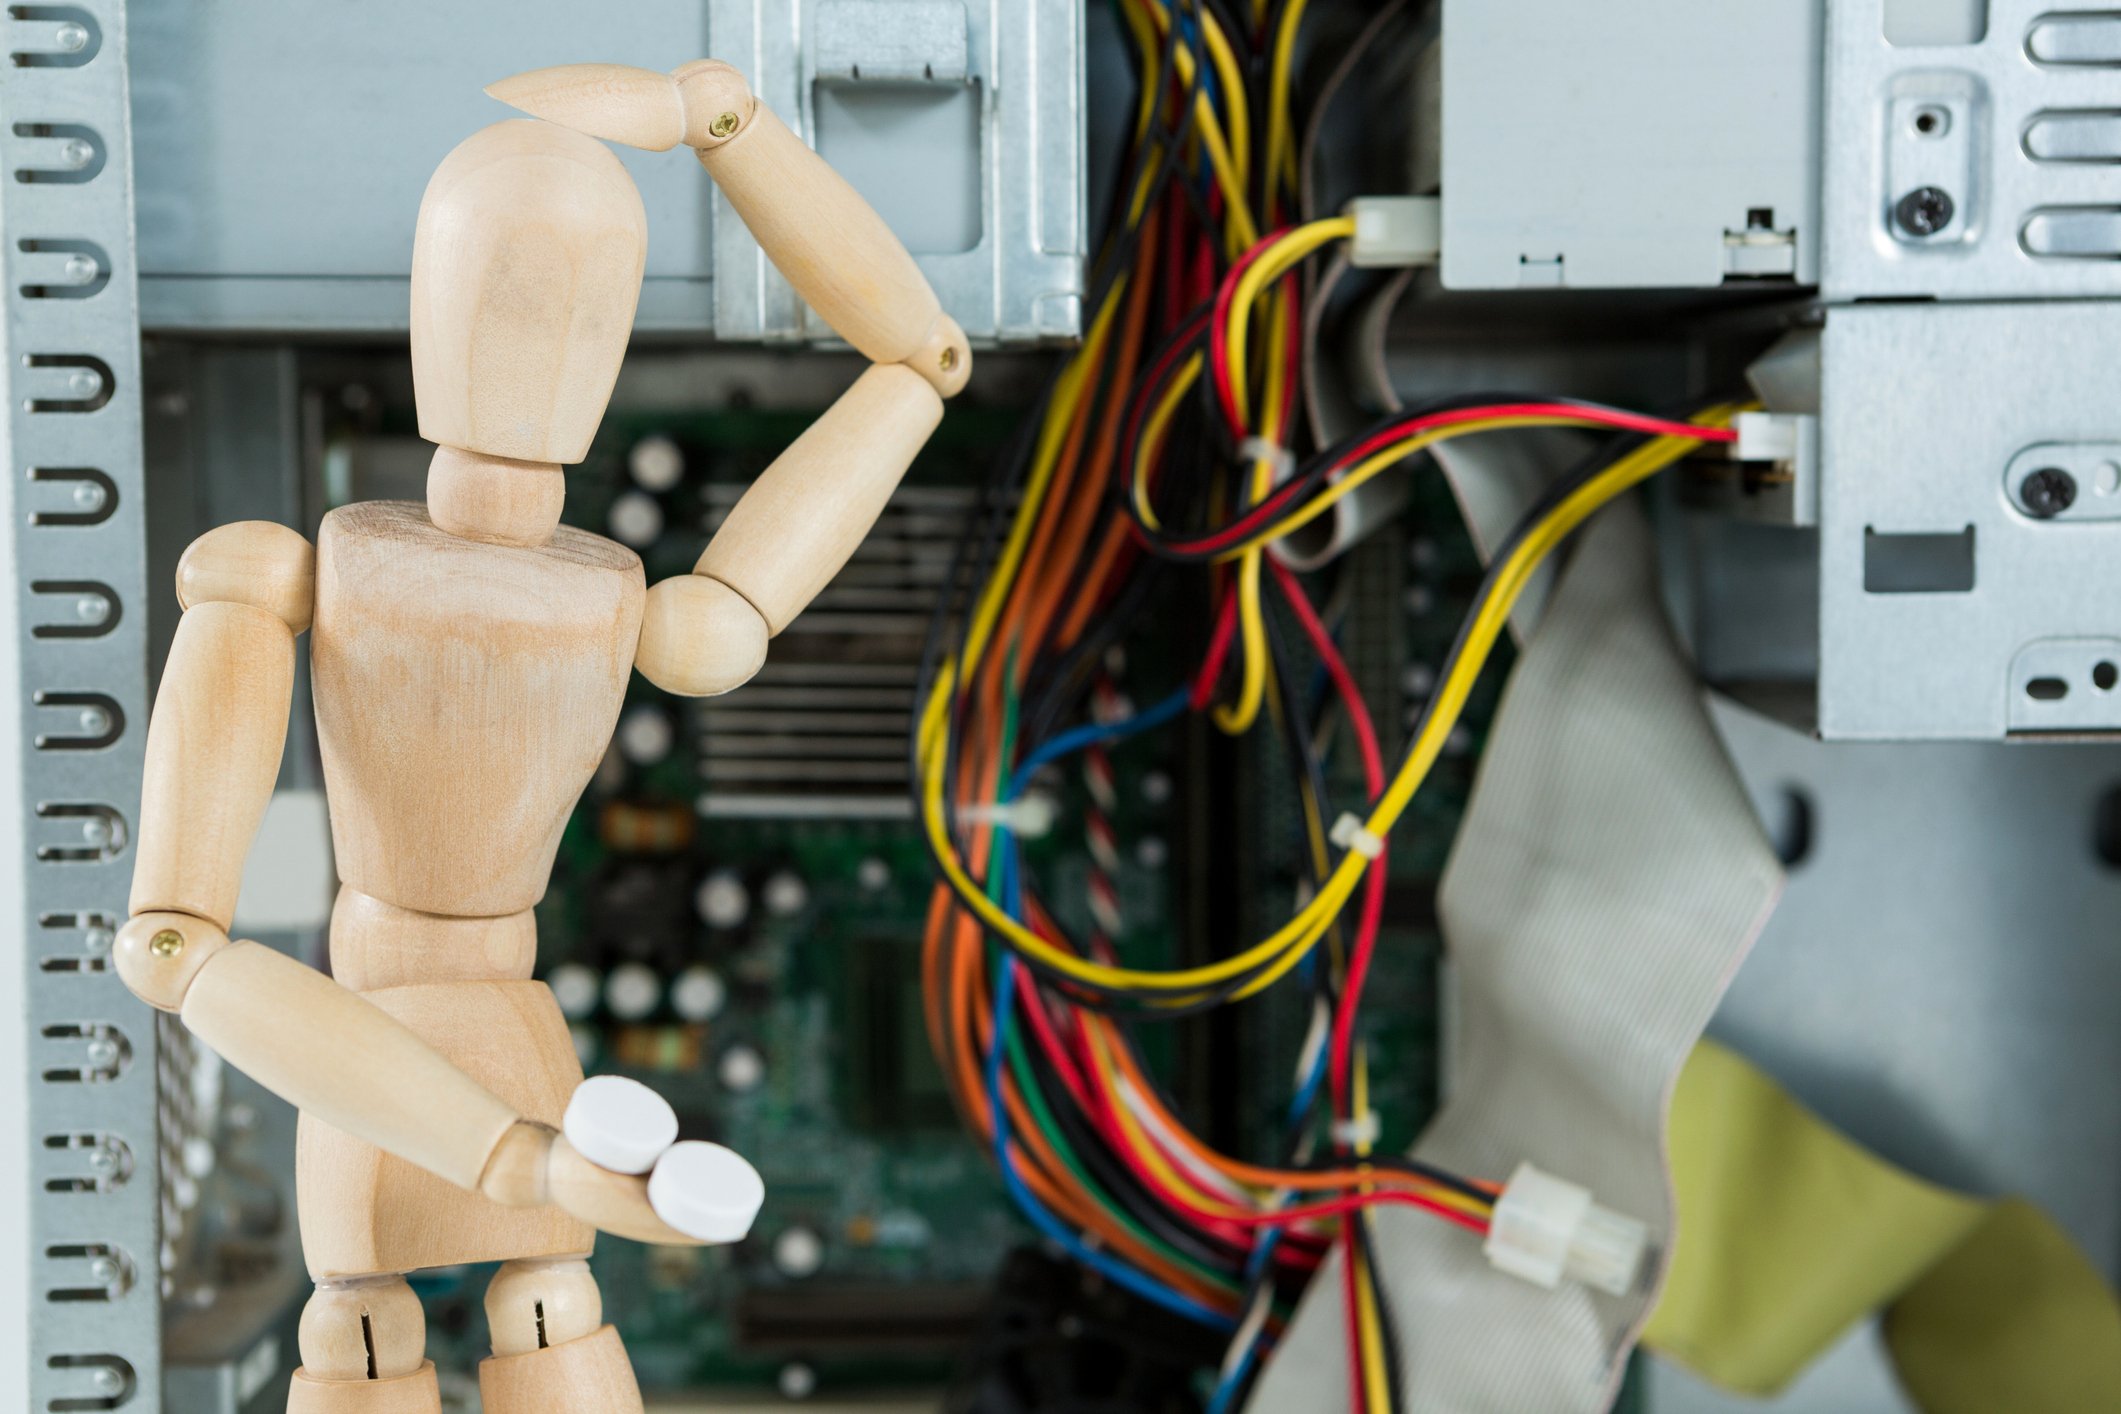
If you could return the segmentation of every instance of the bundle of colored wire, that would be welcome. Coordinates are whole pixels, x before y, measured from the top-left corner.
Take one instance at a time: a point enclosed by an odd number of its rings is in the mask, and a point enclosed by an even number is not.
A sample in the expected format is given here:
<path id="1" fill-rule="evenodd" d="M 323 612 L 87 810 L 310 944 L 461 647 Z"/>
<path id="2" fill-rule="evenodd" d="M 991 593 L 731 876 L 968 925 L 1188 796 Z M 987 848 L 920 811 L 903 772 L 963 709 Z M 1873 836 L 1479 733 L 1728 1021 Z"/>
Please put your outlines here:
<path id="1" fill-rule="evenodd" d="M 1428 774 L 1531 571 L 1594 510 L 1706 442 L 1728 440 L 1721 408 L 1681 422 L 1561 399 L 1464 398 L 1389 418 L 1340 444 L 1295 456 L 1302 317 L 1292 276 L 1309 256 L 1350 234 L 1339 219 L 1282 227 L 1294 204 L 1293 56 L 1308 0 L 1256 0 L 1241 17 L 1222 0 L 1115 0 L 1141 61 L 1134 138 L 1093 275 L 1088 329 L 987 488 L 930 633 L 911 748 L 917 820 L 941 875 L 925 926 L 922 969 L 928 1035 L 965 1122 L 989 1144 L 1009 1195 L 1037 1231 L 1113 1283 L 1231 1336 L 1209 1408 L 1234 1409 L 1308 1278 L 1334 1243 L 1343 1244 L 1353 1407 L 1374 1414 L 1401 1408 L 1388 1295 L 1376 1274 L 1367 1215 L 1381 1205 L 1408 1206 L 1484 1234 L 1497 1187 L 1376 1150 L 1360 1010 L 1385 911 L 1389 835 Z M 1257 943 L 1206 963 L 1160 969 L 1127 963 L 1129 920 L 1109 898 L 1047 902 L 1025 844 L 1041 813 L 1028 807 L 1088 751 L 1092 781 L 1106 778 L 1133 738 L 1206 722 L 1236 736 L 1265 720 L 1280 745 L 1298 815 L 1302 889 L 1288 922 Z M 1624 441 L 1555 485 L 1496 556 L 1401 761 L 1391 768 L 1329 618 L 1267 546 L 1446 438 L 1554 426 L 1605 429 Z M 1284 978 L 1307 990 L 1309 1022 L 1274 1163 L 1251 1163 L 1197 1135 L 1144 1057 L 1142 1030 L 1256 995 Z M 1336 816 L 1321 738 L 1323 721 L 1360 767 L 1361 809 Z M 1184 623 L 1198 622 L 1198 658 L 1174 663 L 1168 645 Z M 1165 652 L 1117 655 L 1148 629 Z M 1093 835 L 1101 872 L 1119 857 L 1106 834 Z M 1149 705 L 1114 713 L 1111 699 L 1131 689 Z M 1110 831 L 1109 797 L 1097 798 L 1096 827 Z"/>

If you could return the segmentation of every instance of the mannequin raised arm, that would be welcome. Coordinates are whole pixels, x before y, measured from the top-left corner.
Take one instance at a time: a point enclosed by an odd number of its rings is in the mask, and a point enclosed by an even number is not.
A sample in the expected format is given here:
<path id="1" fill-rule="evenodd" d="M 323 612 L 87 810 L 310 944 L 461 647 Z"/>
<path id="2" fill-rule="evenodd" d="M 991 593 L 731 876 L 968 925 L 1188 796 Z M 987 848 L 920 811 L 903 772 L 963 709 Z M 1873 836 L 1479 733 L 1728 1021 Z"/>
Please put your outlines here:
<path id="1" fill-rule="evenodd" d="M 608 140 L 660 152 L 682 143 L 696 150 L 700 161 L 779 271 L 836 333 L 874 363 L 905 363 L 947 399 L 963 388 L 971 363 L 963 332 L 945 313 L 910 253 L 862 197 L 755 96 L 737 70 L 718 60 L 700 60 L 666 74 L 614 64 L 568 65 L 526 72 L 488 86 L 487 93 L 524 112 Z"/>
<path id="2" fill-rule="evenodd" d="M 912 257 L 868 203 L 751 93 L 741 76 L 727 64 L 704 59 L 667 74 L 615 65 L 573 65 L 534 71 L 493 84 L 487 92 L 531 114 L 599 137 L 653 150 L 690 145 L 774 264 L 831 328 L 876 364 L 770 466 L 741 498 L 689 576 L 663 581 L 650 589 L 635 665 L 666 691 L 697 696 L 725 692 L 748 680 L 763 663 L 767 645 L 831 580 L 862 540 L 942 415 L 942 401 L 963 389 L 972 360 L 960 327 L 945 313 Z"/>

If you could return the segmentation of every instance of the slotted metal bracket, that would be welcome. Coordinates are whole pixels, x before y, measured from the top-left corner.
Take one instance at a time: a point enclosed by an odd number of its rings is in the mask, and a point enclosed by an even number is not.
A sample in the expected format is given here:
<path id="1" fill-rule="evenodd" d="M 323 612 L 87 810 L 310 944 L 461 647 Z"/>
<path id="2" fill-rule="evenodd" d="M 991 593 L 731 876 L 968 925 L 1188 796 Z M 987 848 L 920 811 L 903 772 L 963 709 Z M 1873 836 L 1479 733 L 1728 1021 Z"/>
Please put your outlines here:
<path id="1" fill-rule="evenodd" d="M 4 1162 L 24 1164 L 26 1213 L 0 1215 L 29 1234 L 29 1410 L 151 1410 L 159 1407 L 161 1273 L 157 1178 L 158 1028 L 106 964 L 113 931 L 125 913 L 147 717 L 146 548 L 126 21 L 124 0 L 11 5 L 0 15 L 9 68 L 0 92 L 0 301 L 0 366 L 7 396 L 4 451 L 8 524 L 0 549 L 13 600 L 14 632 L 0 636 L 0 682 L 13 691 L 22 784 L 20 890 L 0 889 L 17 916 L 0 933 L 23 979 L 22 1053 L 0 1061 L 26 1070 L 27 1113 Z"/>

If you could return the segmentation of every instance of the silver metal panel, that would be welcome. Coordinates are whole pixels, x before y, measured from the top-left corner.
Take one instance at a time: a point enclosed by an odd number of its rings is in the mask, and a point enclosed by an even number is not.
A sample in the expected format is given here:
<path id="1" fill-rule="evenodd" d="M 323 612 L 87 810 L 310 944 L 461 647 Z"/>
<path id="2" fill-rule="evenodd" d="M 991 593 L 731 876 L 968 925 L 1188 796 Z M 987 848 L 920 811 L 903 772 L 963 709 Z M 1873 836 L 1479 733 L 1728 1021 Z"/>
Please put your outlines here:
<path id="1" fill-rule="evenodd" d="M 1733 276 L 1781 276 L 1809 284 L 1816 279 L 1820 0 L 1635 0 L 1620 23 L 1610 8 L 1571 0 L 1447 0 L 1443 7 L 1443 283 L 1452 289 L 1714 287 Z"/>
<path id="2" fill-rule="evenodd" d="M 964 0 L 966 79 L 978 106 L 980 219 L 976 242 L 969 249 L 919 249 L 926 241 L 908 240 L 946 307 L 975 339 L 1024 344 L 1071 338 L 1080 332 L 1086 255 L 1083 14 L 1080 0 Z M 717 54 L 753 73 L 759 95 L 816 144 L 820 107 L 863 87 L 943 88 L 959 50 L 934 37 L 936 83 L 913 83 L 902 76 L 913 69 L 899 20 L 909 18 L 931 37 L 941 35 L 931 7 L 908 0 L 835 0 L 809 8 L 766 0 L 708 0 Z M 779 341 L 829 339 L 827 331 L 765 259 L 725 201 L 716 198 L 714 328 L 722 339 Z M 903 190 L 924 191 L 941 156 L 930 145 L 934 132 L 879 105 L 865 110 L 877 123 L 903 124 L 897 148 L 872 142 L 836 156 L 849 180 L 888 214 Z M 848 76 L 864 29 L 890 77 L 854 79 Z"/>
<path id="3" fill-rule="evenodd" d="M 23 892 L 10 896 L 9 965 L 20 968 L 28 1050 L 0 1060 L 30 1072 L 28 1112 L 0 1161 L 28 1169 L 28 1210 L 0 1217 L 30 1234 L 30 1410 L 153 1408 L 159 1400 L 161 1260 L 157 1212 L 157 1040 L 154 1014 L 131 997 L 107 965 L 112 931 L 124 916 L 147 715 L 145 549 L 125 8 L 121 0 L 73 0 L 62 12 L 13 10 L 1 24 L 9 42 L 0 219 L 9 529 L 1 540 L 19 631 L 3 644 L 22 722 Z"/>
<path id="4" fill-rule="evenodd" d="M 1819 727 L 1826 737 L 1995 738 L 2018 730 L 2121 729 L 2121 691 L 2099 684 L 2101 662 L 2121 662 L 2121 647 L 2096 643 L 2114 636 L 2121 599 L 2121 520 L 2035 519 L 2015 504 L 2004 475 L 2025 450 L 2045 444 L 2110 442 L 2118 435 L 2109 367 L 2121 340 L 2121 303 L 2047 302 L 1991 305 L 1881 305 L 1833 308 L 1825 326 L 1821 442 Z M 1962 592 L 1872 592 L 1887 536 L 1966 534 L 1973 535 L 1972 586 Z M 2027 695 L 2028 676 L 2062 674 L 2067 694 L 2052 702 Z M 2019 660 L 2035 649 L 2039 673 Z M 2079 498 L 2091 503 L 2100 493 L 2086 485 Z"/>
<path id="5" fill-rule="evenodd" d="M 133 101 L 140 140 L 140 245 L 143 319 L 149 327 L 320 331 L 406 331 L 412 225 L 427 178 L 462 137 L 515 113 L 482 93 L 483 85 L 529 68 L 594 59 L 664 69 L 709 53 L 705 9 L 699 0 L 628 0 L 624 14 L 567 0 L 435 5 L 424 0 L 366 0 L 358 6 L 277 0 L 139 0 Z M 644 329 L 701 329 L 712 325 L 707 256 L 712 193 L 698 166 L 685 154 L 618 150 L 641 190 L 649 219 L 649 256 L 638 324 Z"/>
<path id="6" fill-rule="evenodd" d="M 1895 46 L 1886 39 L 1887 0 L 1832 0 L 1828 7 L 1823 284 L 1828 299 L 1922 295 L 1950 299 L 2121 294 L 2121 187 L 2109 119 L 2121 101 L 2111 60 L 2071 39 L 2088 19 L 2096 37 L 2103 17 L 2043 0 L 1990 0 L 1985 37 L 1971 45 Z M 1950 193 L 1954 218 L 1931 236 L 1913 236 L 1895 221 L 1894 207 L 1909 191 L 1933 184 Z M 2044 258 L 2031 250 L 2051 241 L 2063 248 Z"/>
<path id="7" fill-rule="evenodd" d="M 2101 799 L 2121 786 L 2121 747 L 2046 743 L 1823 744 L 1721 703 L 1716 720 L 1771 830 L 1788 818 L 1793 797 L 1809 804 L 1810 847 L 1791 868 L 1786 895 L 1728 992 L 1710 1032 L 1756 1062 L 1823 1118 L 1888 1161 L 1930 1181 L 1979 1195 L 2022 1194 L 2048 1210 L 2110 1281 L 2121 1272 L 2121 1092 L 2110 1081 L 2121 1065 L 2121 1030 L 2113 1026 L 2111 998 L 2121 989 L 2121 952 L 2112 947 L 2112 922 L 2121 912 L 2121 870 L 2103 862 L 2094 835 Z M 1878 1343 L 1859 1332 L 1777 1400 L 1741 1403 L 1664 1372 L 1651 1382 L 1656 1414 L 1720 1414 L 1740 1408 L 1780 1414 L 1898 1414 L 1903 1409 Z"/>
<path id="8" fill-rule="evenodd" d="M 528 68 L 593 59 L 664 69 L 709 53 L 737 64 L 788 123 L 816 142 L 819 83 L 844 91 L 955 89 L 968 96 L 967 123 L 946 129 L 917 123 L 923 105 L 884 102 L 868 122 L 904 140 L 863 148 L 849 179 L 884 197 L 919 190 L 937 168 L 963 171 L 975 244 L 917 254 L 946 306 L 976 341 L 1010 343 L 1071 338 L 1079 331 L 1085 237 L 1082 1 L 933 0 L 631 0 L 622 13 L 569 0 L 487 0 L 438 6 L 418 0 L 339 5 L 313 0 L 140 0 L 134 100 L 141 143 L 141 299 L 150 329 L 403 334 L 408 323 L 406 278 L 416 206 L 433 167 L 462 136 L 512 113 L 480 92 L 486 83 Z M 643 332 L 706 334 L 737 341 L 809 341 L 825 337 L 687 155 L 621 150 L 649 211 L 649 257 L 637 324 Z"/>

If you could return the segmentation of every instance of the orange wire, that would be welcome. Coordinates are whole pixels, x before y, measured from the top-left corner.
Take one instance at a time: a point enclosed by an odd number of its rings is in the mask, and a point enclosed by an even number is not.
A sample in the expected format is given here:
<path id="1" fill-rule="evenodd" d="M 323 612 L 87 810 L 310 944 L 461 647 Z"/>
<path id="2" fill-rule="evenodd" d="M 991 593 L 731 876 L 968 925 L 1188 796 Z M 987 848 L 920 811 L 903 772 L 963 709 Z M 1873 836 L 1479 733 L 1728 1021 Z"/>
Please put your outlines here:
<path id="1" fill-rule="evenodd" d="M 1120 390 L 1131 387 L 1137 368 L 1149 303 L 1151 281 L 1137 276 L 1131 284 L 1124 309 L 1115 370 L 1098 422 L 1092 454 L 1083 476 L 1084 491 L 1066 509 L 1051 563 L 1054 572 L 1043 575 L 1043 587 L 1026 610 L 1023 634 L 1025 645 L 1019 654 L 1020 671 L 1034 658 L 1064 597 L 1084 585 L 1096 586 L 1102 581 L 1077 573 L 1082 547 L 1097 514 L 1106 505 L 1102 493 L 1115 457 L 1120 421 L 1127 403 Z M 1153 208 L 1142 223 L 1142 248 L 1153 250 L 1161 212 Z M 1096 596 L 1079 593 L 1077 605 Z"/>
<path id="2" fill-rule="evenodd" d="M 1342 1190 L 1365 1183 L 1429 1190 L 1439 1186 L 1416 1175 L 1388 1169 L 1320 1171 L 1285 1170 L 1255 1166 L 1220 1154 L 1194 1135 L 1187 1126 L 1167 1109 L 1108 1020 L 1085 1013 L 1086 1020 L 1106 1035 L 1106 1050 L 1134 1085 L 1143 1102 L 1193 1156 L 1238 1182 L 1266 1188 L 1286 1188 L 1305 1191 Z M 1502 1186 L 1478 1180 L 1469 1180 L 1475 1187 L 1498 1194 Z"/>

